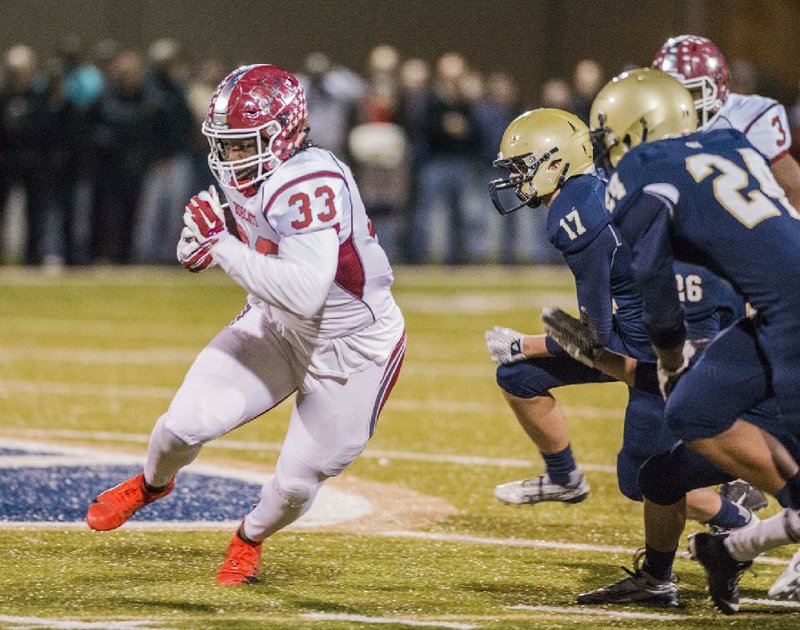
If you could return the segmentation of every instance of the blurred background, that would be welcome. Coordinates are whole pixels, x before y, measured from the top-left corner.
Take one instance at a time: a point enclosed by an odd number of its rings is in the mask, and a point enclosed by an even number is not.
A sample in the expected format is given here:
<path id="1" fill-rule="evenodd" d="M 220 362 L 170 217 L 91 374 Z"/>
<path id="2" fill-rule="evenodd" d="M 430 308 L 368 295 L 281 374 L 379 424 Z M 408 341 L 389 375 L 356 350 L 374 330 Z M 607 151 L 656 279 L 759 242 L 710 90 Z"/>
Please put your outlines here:
<path id="1" fill-rule="evenodd" d="M 728 57 L 732 91 L 775 97 L 789 109 L 796 157 L 800 141 L 800 2 L 789 0 L 682 0 L 666 3 L 625 0 L 493 2 L 351 0 L 290 2 L 245 0 L 167 2 L 152 0 L 0 0 L 4 24 L 0 39 L 0 261 L 6 265 L 27 265 L 55 273 L 71 265 L 177 264 L 175 254 L 183 207 L 190 196 L 213 182 L 206 164 L 207 143 L 199 132 L 213 88 L 232 68 L 245 63 L 276 63 L 300 75 L 308 92 L 312 141 L 337 153 L 353 167 L 380 240 L 394 262 L 410 264 L 558 263 L 558 256 L 545 239 L 542 210 L 499 217 L 488 200 L 487 183 L 495 177 L 491 165 L 505 125 L 522 111 L 541 106 L 560 107 L 586 119 L 593 96 L 606 81 L 625 68 L 649 64 L 667 37 L 689 32 L 712 38 Z"/>

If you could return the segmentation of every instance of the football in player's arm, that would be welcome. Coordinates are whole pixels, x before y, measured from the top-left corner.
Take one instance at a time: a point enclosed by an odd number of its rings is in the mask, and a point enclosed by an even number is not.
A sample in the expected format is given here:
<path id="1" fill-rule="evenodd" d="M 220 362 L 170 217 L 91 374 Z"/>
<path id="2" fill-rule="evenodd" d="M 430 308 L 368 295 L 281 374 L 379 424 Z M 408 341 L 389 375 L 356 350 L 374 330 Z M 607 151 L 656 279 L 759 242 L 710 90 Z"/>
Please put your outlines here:
<path id="1" fill-rule="evenodd" d="M 404 319 L 391 294 L 392 269 L 372 229 L 352 174 L 333 154 L 309 143 L 305 92 L 294 75 L 275 66 L 259 64 L 237 68 L 220 83 L 212 98 L 203 132 L 210 142 L 209 164 L 227 200 L 238 238 L 228 231 L 223 203 L 214 187 L 189 200 L 177 253 L 182 266 L 196 273 L 216 264 L 249 293 L 245 310 L 200 352 L 167 410 L 152 430 L 144 472 L 100 494 L 86 512 L 89 527 L 103 531 L 119 528 L 140 508 L 171 493 L 179 470 L 193 461 L 204 444 L 250 421 L 297 393 L 274 475 L 266 480 L 259 499 L 234 533 L 215 580 L 222 585 L 244 585 L 258 580 L 262 542 L 303 515 L 311 506 L 324 481 L 341 473 L 359 455 L 375 430 L 378 417 L 399 374 L 405 350 Z"/>

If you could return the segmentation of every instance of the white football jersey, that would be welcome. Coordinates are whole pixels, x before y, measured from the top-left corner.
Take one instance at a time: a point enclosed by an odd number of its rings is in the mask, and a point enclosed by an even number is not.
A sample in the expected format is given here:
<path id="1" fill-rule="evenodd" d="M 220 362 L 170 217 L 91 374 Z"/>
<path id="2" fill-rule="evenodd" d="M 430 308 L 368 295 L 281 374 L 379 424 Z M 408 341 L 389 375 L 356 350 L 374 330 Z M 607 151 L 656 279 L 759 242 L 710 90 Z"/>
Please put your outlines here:
<path id="1" fill-rule="evenodd" d="M 241 239 L 249 248 L 268 256 L 279 254 L 282 238 L 334 227 L 338 235 L 339 255 L 336 275 L 320 314 L 309 320 L 289 311 L 266 305 L 257 296 L 249 295 L 250 304 L 263 308 L 270 318 L 282 324 L 282 328 L 315 338 L 330 339 L 342 337 L 367 328 L 396 308 L 390 289 L 393 282 L 393 274 L 388 260 L 376 237 L 350 169 L 327 150 L 313 147 L 301 152 L 284 163 L 251 195 L 235 190 L 224 191 Z"/>
<path id="2" fill-rule="evenodd" d="M 743 132 L 752 145 L 764 154 L 772 163 L 787 153 L 791 145 L 791 138 L 787 114 L 784 106 L 772 99 L 758 95 L 746 95 L 730 93 L 717 115 L 703 130 L 711 130 L 723 128 L 733 128 Z"/>

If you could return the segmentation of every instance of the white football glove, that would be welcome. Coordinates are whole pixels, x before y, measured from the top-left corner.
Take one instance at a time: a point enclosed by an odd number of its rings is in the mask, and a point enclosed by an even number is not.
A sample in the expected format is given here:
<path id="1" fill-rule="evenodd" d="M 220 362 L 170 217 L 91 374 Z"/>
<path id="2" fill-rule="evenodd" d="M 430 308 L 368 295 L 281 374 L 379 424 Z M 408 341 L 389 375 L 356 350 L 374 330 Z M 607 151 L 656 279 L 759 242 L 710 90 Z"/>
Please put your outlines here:
<path id="1" fill-rule="evenodd" d="M 675 388 L 678 382 L 691 366 L 695 355 L 702 352 L 709 343 L 709 339 L 701 339 L 699 340 L 685 340 L 682 352 L 683 361 L 680 367 L 675 370 L 666 370 L 662 365 L 660 359 L 657 362 L 657 378 L 662 397 L 666 400 Z"/>
<path id="2" fill-rule="evenodd" d="M 177 245 L 177 258 L 183 267 L 192 272 L 200 272 L 212 267 L 217 264 L 210 251 L 210 244 L 198 245 L 197 241 L 188 227 L 184 227 Z"/>
<path id="3" fill-rule="evenodd" d="M 191 234 L 197 242 L 198 246 L 208 245 L 210 246 L 229 236 L 226 226 L 224 211 L 215 187 L 211 186 L 208 190 L 202 191 L 193 197 L 186 206 L 183 218 L 185 226 L 190 230 Z"/>
<path id="4" fill-rule="evenodd" d="M 525 360 L 527 358 L 523 353 L 523 334 L 513 329 L 496 326 L 491 330 L 485 332 L 485 340 L 492 360 L 499 364 L 509 364 Z"/>
<path id="5" fill-rule="evenodd" d="M 603 348 L 599 343 L 596 330 L 586 314 L 585 309 L 581 309 L 580 319 L 573 317 L 557 307 L 543 308 L 542 317 L 545 333 L 552 339 L 574 359 L 589 367 L 593 368 L 597 352 Z"/>

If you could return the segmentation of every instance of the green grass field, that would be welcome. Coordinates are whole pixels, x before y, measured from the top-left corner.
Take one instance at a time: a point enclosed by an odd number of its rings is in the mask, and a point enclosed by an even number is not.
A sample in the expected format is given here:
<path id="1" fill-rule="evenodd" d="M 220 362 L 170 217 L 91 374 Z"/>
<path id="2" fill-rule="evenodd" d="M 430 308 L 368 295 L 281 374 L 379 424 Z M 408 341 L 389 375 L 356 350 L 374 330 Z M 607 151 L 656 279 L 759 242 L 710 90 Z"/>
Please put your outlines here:
<path id="1" fill-rule="evenodd" d="M 0 628 L 66 627 L 121 628 L 352 628 L 382 621 L 389 627 L 416 625 L 459 628 L 663 627 L 668 628 L 779 628 L 800 627 L 800 610 L 770 605 L 745 604 L 741 615 L 729 619 L 714 612 L 704 593 L 705 577 L 698 564 L 679 558 L 676 566 L 683 607 L 674 611 L 639 608 L 575 608 L 575 594 L 623 577 L 619 565 L 630 566 L 633 549 L 642 545 L 641 507 L 620 496 L 612 469 L 621 439 L 625 389 L 617 384 L 566 388 L 557 394 L 569 413 L 573 448 L 593 489 L 588 500 L 578 505 L 505 506 L 492 499 L 493 485 L 540 472 L 542 464 L 497 392 L 482 333 L 496 323 L 539 332 L 539 309 L 550 304 L 573 307 L 573 284 L 564 269 L 398 269 L 395 294 L 407 317 L 408 347 L 404 369 L 366 453 L 343 475 L 346 484 L 369 480 L 373 495 L 383 487 L 433 501 L 420 518 L 403 521 L 400 529 L 380 520 L 325 530 L 293 529 L 275 535 L 265 546 L 260 585 L 228 590 L 214 585 L 214 574 L 231 534 L 230 529 L 186 531 L 121 530 L 100 535 L 81 528 L 0 528 Z M 92 270 L 54 278 L 2 267 L 0 277 L 0 440 L 23 439 L 141 455 L 151 426 L 164 409 L 196 352 L 241 310 L 244 293 L 217 270 L 196 277 L 176 269 Z M 237 463 L 266 476 L 274 463 L 288 416 L 286 404 L 204 450 L 202 463 Z M 742 580 L 742 597 L 761 600 L 782 566 L 762 563 Z M 14 499 L 0 486 L 0 502 Z M 414 514 L 410 502 L 399 511 Z"/>

